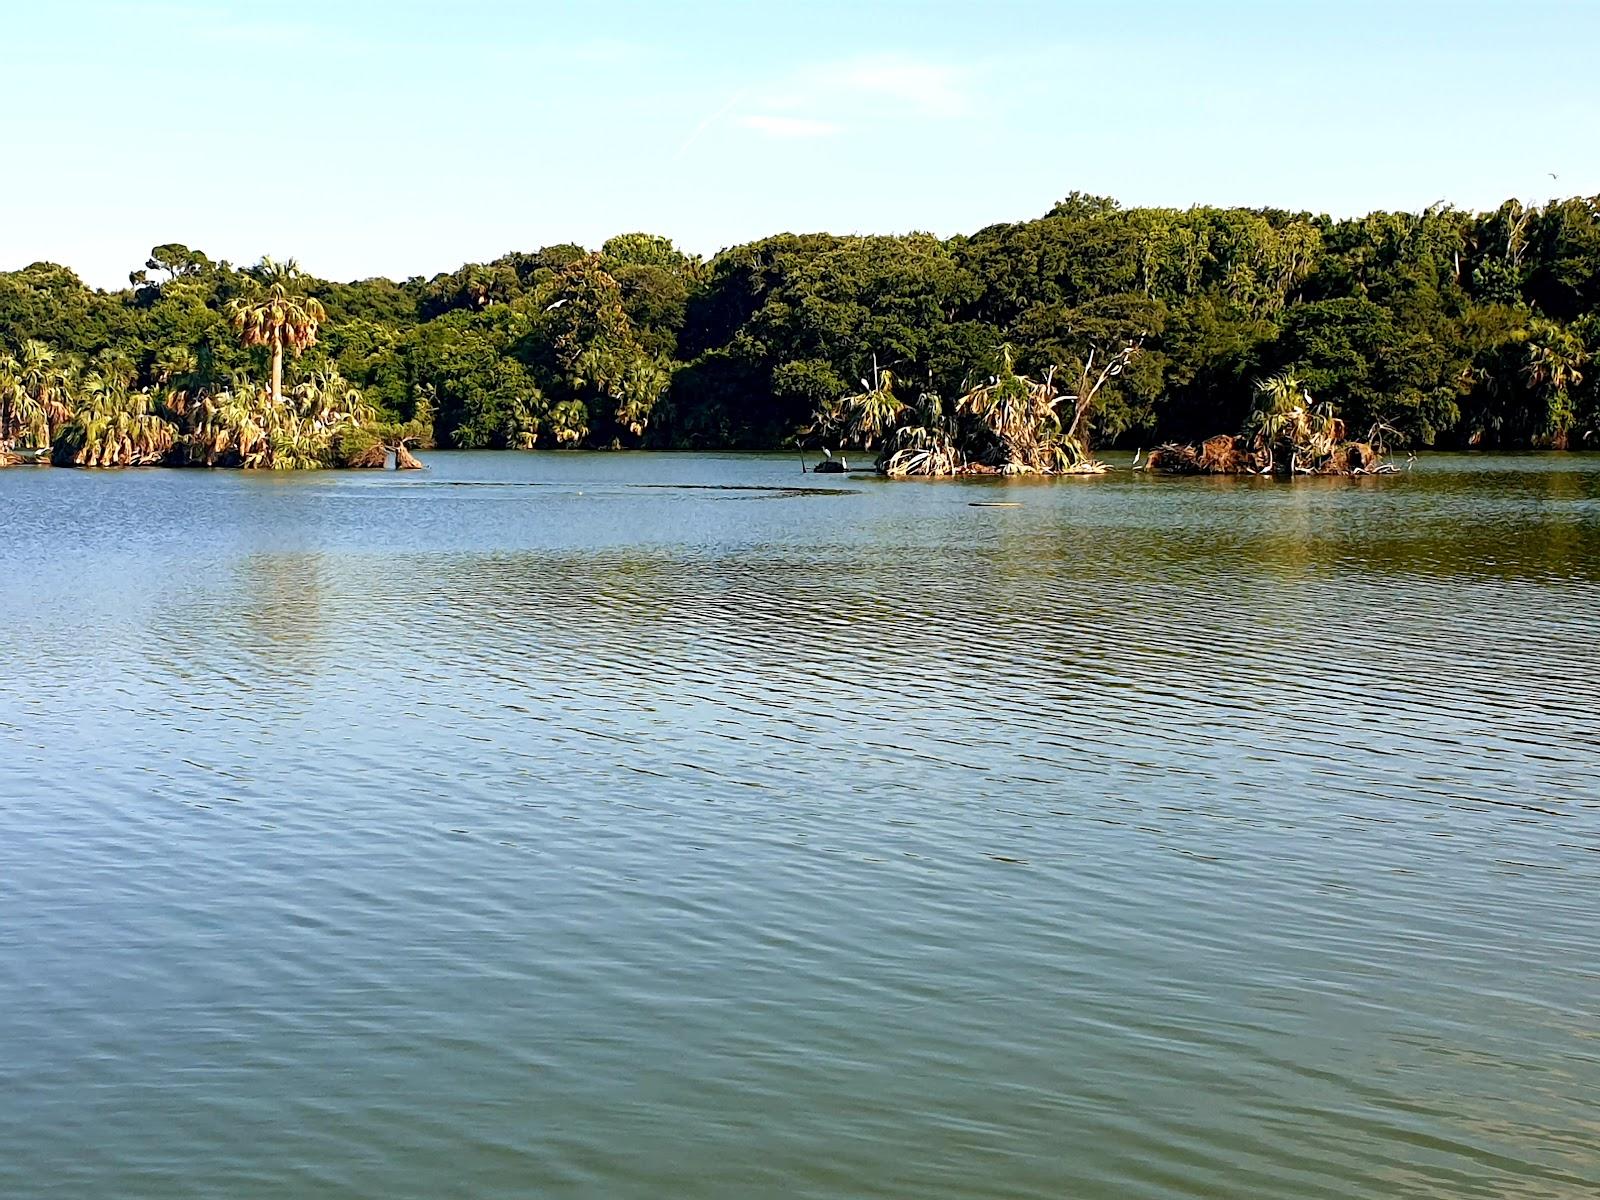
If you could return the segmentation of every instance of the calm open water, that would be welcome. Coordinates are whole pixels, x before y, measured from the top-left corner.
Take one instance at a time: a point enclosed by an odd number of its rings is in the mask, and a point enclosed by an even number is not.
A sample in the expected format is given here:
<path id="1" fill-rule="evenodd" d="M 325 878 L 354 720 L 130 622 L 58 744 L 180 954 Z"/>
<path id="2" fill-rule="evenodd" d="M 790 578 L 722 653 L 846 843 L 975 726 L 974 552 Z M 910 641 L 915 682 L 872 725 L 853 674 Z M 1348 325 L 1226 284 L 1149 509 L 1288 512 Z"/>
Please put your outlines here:
<path id="1" fill-rule="evenodd" d="M 1426 456 L 1409 476 L 1361 481 L 1107 479 L 923 484 L 806 476 L 782 457 L 433 454 L 420 476 L 5 470 L 0 487 L 0 1196 L 122 1200 L 503 1197 L 1282 1197 L 1593 1197 L 1600 1182 L 1600 458 Z"/>

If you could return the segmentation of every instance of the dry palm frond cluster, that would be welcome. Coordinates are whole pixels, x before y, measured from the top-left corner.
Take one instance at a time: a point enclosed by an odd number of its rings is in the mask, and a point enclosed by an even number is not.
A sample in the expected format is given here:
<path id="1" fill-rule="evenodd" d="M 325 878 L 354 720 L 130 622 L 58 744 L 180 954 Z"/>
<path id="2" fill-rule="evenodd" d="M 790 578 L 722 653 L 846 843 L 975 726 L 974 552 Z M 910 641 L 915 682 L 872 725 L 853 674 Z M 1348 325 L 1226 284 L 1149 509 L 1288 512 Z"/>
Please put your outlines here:
<path id="1" fill-rule="evenodd" d="M 881 470 L 891 477 L 921 476 L 935 477 L 958 474 L 966 462 L 958 448 L 940 396 L 933 393 L 923 393 L 912 408 L 910 419 L 896 426 L 887 439 L 880 461 Z"/>
<path id="2" fill-rule="evenodd" d="M 1293 372 L 1283 372 L 1258 384 L 1255 403 L 1241 436 L 1217 435 L 1197 446 L 1169 443 L 1152 450 L 1144 465 L 1146 470 L 1168 474 L 1304 474 L 1349 475 L 1387 473 L 1396 469 L 1384 459 L 1380 426 L 1364 441 L 1349 441 L 1344 423 L 1329 402 L 1317 403 Z"/>
<path id="3" fill-rule="evenodd" d="M 31 339 L 23 343 L 20 356 L 0 353 L 0 451 L 16 447 L 46 448 L 50 446 L 57 431 L 71 419 L 73 412 L 71 393 L 72 372 L 50 347 Z"/>
<path id="4" fill-rule="evenodd" d="M 973 418 L 979 430 L 979 451 L 968 468 L 1010 474 L 1098 473 L 1105 469 L 1091 456 L 1083 439 L 1063 428 L 1058 406 L 1078 398 L 1061 393 L 1054 385 L 1054 369 L 1047 371 L 1040 382 L 1013 372 L 1009 350 L 1003 354 L 1003 371 L 987 382 L 969 390 L 957 400 L 957 411 Z"/>
<path id="5" fill-rule="evenodd" d="M 870 380 L 862 379 L 862 391 L 822 405 L 812 431 L 864 449 L 880 448 L 877 469 L 891 477 L 932 477 L 962 474 L 1091 474 L 1105 471 L 1089 450 L 1088 431 L 1094 399 L 1107 382 L 1117 377 L 1139 349 L 1134 343 L 1096 365 L 1093 351 L 1082 366 L 1080 386 L 1070 393 L 1057 387 L 1053 367 L 1038 381 L 1015 371 L 1011 347 L 1001 346 L 999 372 L 969 389 L 949 407 L 936 393 L 924 392 L 912 403 L 896 396 L 893 372 L 875 367 Z M 1064 424 L 1062 408 L 1070 404 L 1071 420 Z"/>
<path id="6" fill-rule="evenodd" d="M 287 286 L 300 277 L 298 265 L 292 259 L 281 264 L 265 257 L 260 267 L 269 283 L 263 292 L 234 299 L 228 306 L 229 317 L 244 347 L 266 347 L 270 358 L 270 395 L 275 404 L 281 399 L 284 357 L 287 352 L 297 357 L 316 344 L 318 330 L 327 318 L 324 308 L 316 298 L 292 293 Z"/>
<path id="7" fill-rule="evenodd" d="M 52 458 L 57 464 L 97 467 L 158 465 L 172 452 L 177 436 L 177 427 L 157 411 L 157 400 L 148 392 L 130 390 L 125 378 L 96 371 L 84 380 L 73 416 L 58 431 L 53 443 Z"/>
<path id="8" fill-rule="evenodd" d="M 301 353 L 315 345 L 318 327 L 327 319 L 323 307 L 315 298 L 292 295 L 282 282 L 273 282 L 261 297 L 235 300 L 230 307 L 230 315 L 244 345 L 283 349 Z"/>
<path id="9" fill-rule="evenodd" d="M 153 389 L 133 389 L 129 374 L 107 363 L 80 377 L 66 372 L 43 393 L 31 385 L 18 385 L 5 364 L 0 364 L 0 421 L 6 422 L 0 452 L 8 462 L 18 456 L 6 453 L 12 446 L 48 448 L 50 461 L 61 466 L 112 467 L 167 465 L 229 466 L 256 469 L 305 469 L 348 465 L 349 432 L 372 428 L 376 413 L 356 388 L 334 371 L 315 373 L 291 387 L 276 405 L 267 388 L 244 380 L 218 390 L 191 387 L 177 380 Z M 375 431 L 380 465 L 387 443 Z"/>
<path id="10" fill-rule="evenodd" d="M 371 463 L 349 461 L 343 452 L 351 444 L 340 435 L 372 424 L 375 414 L 356 389 L 334 371 L 316 374 L 287 390 L 281 403 L 274 404 L 269 391 L 250 382 L 240 382 L 226 390 L 185 399 L 182 415 L 186 431 L 179 448 L 184 462 L 191 465 L 242 467 L 248 469 L 302 469 Z M 369 457 L 370 444 L 352 452 L 358 457 Z"/>

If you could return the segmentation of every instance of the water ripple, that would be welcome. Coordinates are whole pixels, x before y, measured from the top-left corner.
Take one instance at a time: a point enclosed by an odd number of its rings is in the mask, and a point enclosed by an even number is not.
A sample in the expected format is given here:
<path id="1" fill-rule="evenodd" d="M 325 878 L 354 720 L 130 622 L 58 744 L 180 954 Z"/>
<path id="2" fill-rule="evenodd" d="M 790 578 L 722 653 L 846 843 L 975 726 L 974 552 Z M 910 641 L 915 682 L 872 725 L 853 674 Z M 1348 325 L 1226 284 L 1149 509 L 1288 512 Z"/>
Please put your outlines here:
<path id="1" fill-rule="evenodd" d="M 783 458 L 438 454 L 427 477 L 15 471 L 0 474 L 9 552 L 0 600 L 10 650 L 0 694 L 0 1195 L 13 1196 L 968 1196 L 1580 1197 L 1600 1190 L 1595 884 L 1600 880 L 1600 735 L 1591 686 L 1600 646 L 1600 463 L 1591 457 L 1425 458 L 1412 475 L 1370 481 L 1144 480 L 825 485 Z"/>

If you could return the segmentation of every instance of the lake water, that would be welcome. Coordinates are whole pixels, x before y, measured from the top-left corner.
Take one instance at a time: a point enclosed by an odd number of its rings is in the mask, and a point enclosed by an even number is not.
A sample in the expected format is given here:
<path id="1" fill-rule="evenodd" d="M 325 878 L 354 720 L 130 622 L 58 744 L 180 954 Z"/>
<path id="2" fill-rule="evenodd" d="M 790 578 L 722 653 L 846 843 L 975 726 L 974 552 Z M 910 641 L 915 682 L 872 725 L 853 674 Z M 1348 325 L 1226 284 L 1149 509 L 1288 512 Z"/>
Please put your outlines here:
<path id="1" fill-rule="evenodd" d="M 1102 479 L 920 483 L 804 475 L 789 457 L 433 453 L 420 475 L 0 471 L 0 1196 L 130 1200 L 469 1197 L 1150 1197 L 1593 1197 L 1600 1179 L 1600 457 L 1424 457 L 1410 474 L 1370 480 Z"/>

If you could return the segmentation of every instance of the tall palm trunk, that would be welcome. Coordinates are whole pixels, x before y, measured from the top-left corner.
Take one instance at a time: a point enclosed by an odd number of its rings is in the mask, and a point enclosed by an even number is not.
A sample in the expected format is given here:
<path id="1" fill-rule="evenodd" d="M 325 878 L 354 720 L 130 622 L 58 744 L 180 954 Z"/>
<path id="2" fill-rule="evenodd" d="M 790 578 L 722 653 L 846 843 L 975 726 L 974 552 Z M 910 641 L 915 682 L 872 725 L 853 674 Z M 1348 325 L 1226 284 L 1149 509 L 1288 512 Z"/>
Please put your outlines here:
<path id="1" fill-rule="evenodd" d="M 274 408 L 278 407 L 281 401 L 283 366 L 283 341 L 281 332 L 275 332 L 272 343 L 271 360 L 271 401 Z"/>

